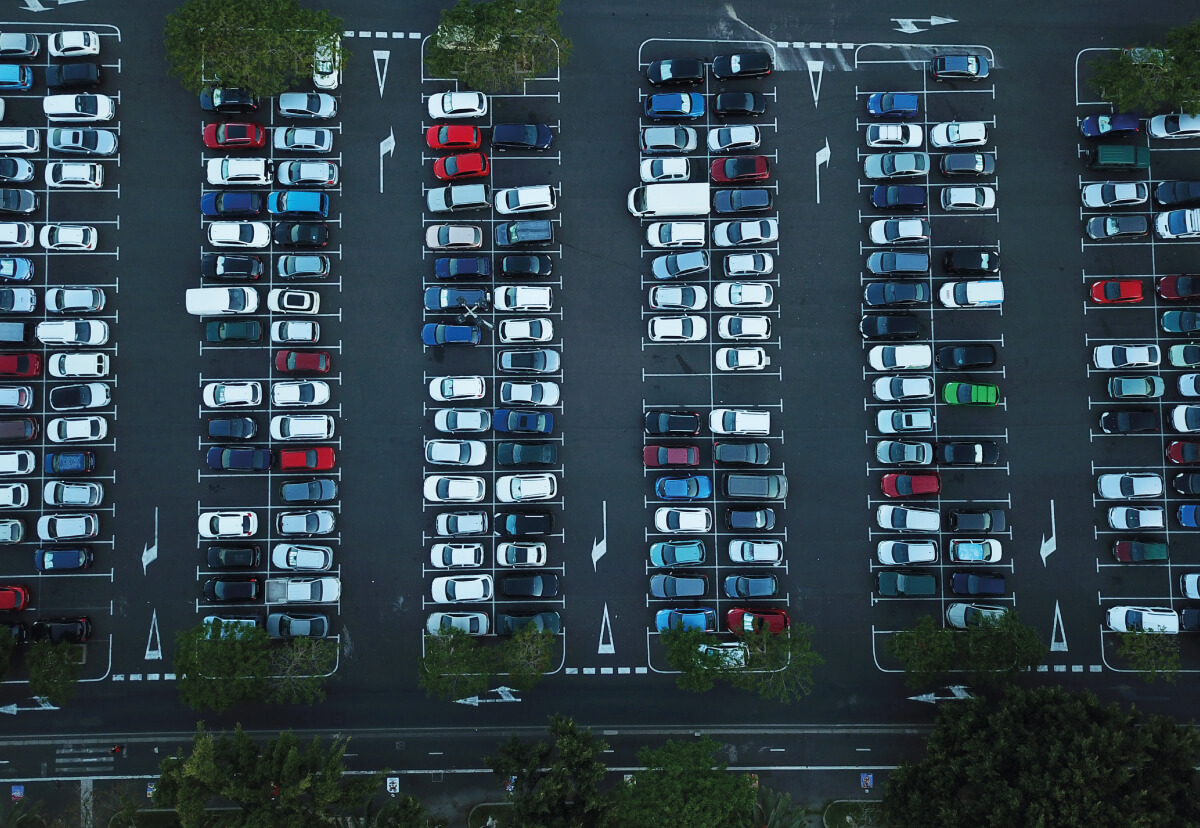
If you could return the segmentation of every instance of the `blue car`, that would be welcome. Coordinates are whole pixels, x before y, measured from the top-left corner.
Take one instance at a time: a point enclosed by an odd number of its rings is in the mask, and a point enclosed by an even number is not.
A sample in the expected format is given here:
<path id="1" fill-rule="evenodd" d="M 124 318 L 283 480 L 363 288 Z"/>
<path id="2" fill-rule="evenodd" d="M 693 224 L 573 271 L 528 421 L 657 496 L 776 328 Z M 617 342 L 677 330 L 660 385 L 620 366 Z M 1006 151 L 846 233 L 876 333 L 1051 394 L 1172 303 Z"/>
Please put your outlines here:
<path id="1" fill-rule="evenodd" d="M 676 119 L 695 119 L 703 117 L 705 113 L 705 104 L 703 95 L 696 93 L 658 93 L 647 96 L 644 107 L 645 116 L 653 120 Z"/>
<path id="2" fill-rule="evenodd" d="M 270 214 L 289 217 L 327 217 L 329 205 L 329 198 L 327 194 L 314 191 L 293 190 L 295 191 L 273 191 L 268 195 L 267 208 Z"/>
<path id="3" fill-rule="evenodd" d="M 481 340 L 481 329 L 475 325 L 457 325 L 433 323 L 423 325 L 421 336 L 424 344 L 430 346 L 453 345 L 463 345 L 474 346 L 479 344 Z"/>
<path id="4" fill-rule="evenodd" d="M 203 195 L 201 199 L 201 214 L 208 217 L 249 217 L 259 215 L 262 211 L 262 200 L 260 195 L 256 193 L 230 192 L 216 192 Z"/>
<path id="5" fill-rule="evenodd" d="M 440 257 L 435 260 L 435 277 L 439 279 L 485 279 L 490 277 L 492 272 L 490 258 L 479 256 L 481 257 Z"/>
<path id="6" fill-rule="evenodd" d="M 1194 505 L 1180 505 L 1177 511 L 1177 518 L 1180 525 L 1186 528 L 1200 528 L 1200 506 Z"/>
<path id="7" fill-rule="evenodd" d="M 429 311 L 454 310 L 478 306 L 482 310 L 486 310 L 490 300 L 488 292 L 482 289 L 470 288 L 435 288 L 426 289 L 424 295 L 424 307 Z"/>
<path id="8" fill-rule="evenodd" d="M 1140 129 L 1140 117 L 1135 113 L 1116 113 L 1114 114 L 1098 114 L 1085 117 L 1080 124 L 1080 130 L 1083 137 L 1097 139 L 1113 137 L 1120 137 L 1137 133 Z"/>
<path id="9" fill-rule="evenodd" d="M 917 117 L 919 107 L 917 94 L 886 92 L 888 93 L 874 93 L 868 100 L 868 113 L 876 117 L 909 119 Z"/>
<path id="10" fill-rule="evenodd" d="M 493 431 L 504 433 L 513 433 L 517 432 L 550 434 L 553 428 L 553 415 L 549 412 L 540 412 L 520 410 L 498 409 L 493 412 Z"/>
<path id="11" fill-rule="evenodd" d="M 650 559 L 653 566 L 660 567 L 691 566 L 703 564 L 705 560 L 705 548 L 702 540 L 680 540 L 653 543 L 650 550 Z"/>
<path id="12" fill-rule="evenodd" d="M 655 487 L 656 495 L 660 498 L 666 500 L 695 500 L 710 497 L 712 493 L 711 479 L 706 475 L 690 475 L 688 476 L 665 476 L 657 479 Z"/>
<path id="13" fill-rule="evenodd" d="M 553 140 L 553 135 L 549 126 L 544 124 L 527 124 L 505 123 L 495 125 L 492 130 L 491 143 L 492 149 L 497 151 L 516 150 L 542 151 L 550 147 Z"/>
<path id="14" fill-rule="evenodd" d="M 655 616 L 656 631 L 662 632 L 671 629 L 681 627 L 686 630 L 698 629 L 707 632 L 715 632 L 717 627 L 717 618 L 715 610 L 705 607 L 684 609 L 666 609 L 658 611 Z"/>
<path id="15" fill-rule="evenodd" d="M 228 470 L 251 471 L 263 471 L 271 468 L 272 454 L 268 449 L 237 448 L 224 447 L 213 447 L 207 452 L 206 461 L 210 469 L 220 471 Z"/>
<path id="16" fill-rule="evenodd" d="M 40 572 L 57 572 L 70 571 L 89 568 L 93 564 L 94 556 L 92 550 L 88 547 L 84 547 L 38 549 L 35 553 L 34 561 L 35 569 Z"/>
<path id="17" fill-rule="evenodd" d="M 32 68 L 26 65 L 6 64 L 0 64 L 0 90 L 26 91 L 32 88 L 33 76 Z"/>
<path id="18" fill-rule="evenodd" d="M 27 282 L 32 280 L 34 273 L 34 265 L 31 259 L 23 257 L 0 257 L 0 282 Z"/>
<path id="19" fill-rule="evenodd" d="M 926 202 L 926 192 L 924 187 L 909 185 L 878 185 L 872 190 L 871 202 L 873 207 L 883 210 L 919 210 L 924 209 Z"/>

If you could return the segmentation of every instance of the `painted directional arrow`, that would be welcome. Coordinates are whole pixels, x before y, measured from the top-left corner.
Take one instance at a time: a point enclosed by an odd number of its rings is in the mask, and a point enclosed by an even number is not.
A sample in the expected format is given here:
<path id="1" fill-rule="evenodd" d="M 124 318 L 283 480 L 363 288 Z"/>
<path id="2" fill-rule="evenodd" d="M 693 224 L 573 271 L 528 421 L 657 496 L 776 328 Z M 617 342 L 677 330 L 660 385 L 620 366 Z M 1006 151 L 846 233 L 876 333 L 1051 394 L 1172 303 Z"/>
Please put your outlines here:
<path id="1" fill-rule="evenodd" d="M 818 106 L 818 101 L 823 73 L 824 61 L 818 60 L 805 60 L 810 77 L 810 85 L 814 99 L 814 107 Z"/>
<path id="2" fill-rule="evenodd" d="M 1057 652 L 1064 652 L 1068 650 L 1064 627 L 1060 611 L 1059 603 L 1056 599 L 1052 632 L 1052 638 L 1050 647 L 1050 651 Z"/>
<path id="3" fill-rule="evenodd" d="M 384 172 L 383 174 L 384 165 L 383 160 L 385 155 L 390 156 L 394 154 L 395 144 L 393 128 L 389 128 L 389 136 L 381 141 L 379 147 L 380 169 L 380 193 L 384 193 Z"/>
<path id="4" fill-rule="evenodd" d="M 936 16 L 931 16 L 930 18 L 924 19 L 892 18 L 891 20 L 899 25 L 894 30 L 909 34 L 925 31 L 927 30 L 916 26 L 916 23 L 926 23 L 932 26 L 958 22 L 958 21 L 952 18 Z"/>
<path id="5" fill-rule="evenodd" d="M 1050 500 L 1051 526 L 1051 533 L 1048 539 L 1043 534 L 1040 549 L 1040 555 L 1045 568 L 1047 565 L 1047 559 L 1056 549 L 1056 538 L 1054 501 Z"/>
<path id="6" fill-rule="evenodd" d="M 961 700 L 975 697 L 968 690 L 966 686 L 957 685 L 945 687 L 946 690 L 950 691 L 950 695 L 940 696 L 935 692 L 928 693 L 908 698 L 911 700 L 929 703 L 934 703 L 945 700 Z"/>
<path id="7" fill-rule="evenodd" d="M 464 704 L 477 707 L 480 703 L 489 703 L 520 702 L 521 700 L 514 695 L 516 689 L 505 686 L 500 686 L 489 692 L 494 692 L 500 695 L 500 698 L 488 698 L 482 699 L 478 696 L 474 696 L 456 700 L 456 703 Z"/>
<path id="8" fill-rule="evenodd" d="M 820 167 L 823 165 L 828 166 L 831 154 L 827 138 L 824 147 L 818 150 L 815 154 L 816 186 L 816 203 L 820 204 Z"/>
<path id="9" fill-rule="evenodd" d="M 390 58 L 390 51 L 386 50 L 374 50 L 373 55 L 379 91 L 381 98 L 383 97 L 385 83 L 388 66 Z"/>
<path id="10" fill-rule="evenodd" d="M 155 508 L 154 531 L 154 544 L 144 546 L 143 552 L 141 558 L 144 576 L 147 572 L 147 565 L 157 559 L 158 523 L 158 507 Z"/>
<path id="11" fill-rule="evenodd" d="M 38 0 L 23 0 L 25 5 L 24 10 L 35 12 L 39 12 L 48 11 L 47 7 L 42 5 Z M 7 708 L 3 708 L 4 712 L 7 712 Z"/>
<path id="12" fill-rule="evenodd" d="M 606 527 L 606 501 L 602 501 L 602 535 L 594 541 L 591 553 L 591 558 L 593 563 L 594 569 L 598 571 L 597 563 L 605 555 L 607 550 L 606 541 L 607 528 Z"/>
<path id="13" fill-rule="evenodd" d="M 33 699 L 36 704 L 32 707 L 20 707 L 15 704 L 11 704 L 0 707 L 0 713 L 11 715 L 15 715 L 19 711 L 54 710 L 58 710 L 59 708 L 49 703 L 44 697 L 34 696 Z"/>

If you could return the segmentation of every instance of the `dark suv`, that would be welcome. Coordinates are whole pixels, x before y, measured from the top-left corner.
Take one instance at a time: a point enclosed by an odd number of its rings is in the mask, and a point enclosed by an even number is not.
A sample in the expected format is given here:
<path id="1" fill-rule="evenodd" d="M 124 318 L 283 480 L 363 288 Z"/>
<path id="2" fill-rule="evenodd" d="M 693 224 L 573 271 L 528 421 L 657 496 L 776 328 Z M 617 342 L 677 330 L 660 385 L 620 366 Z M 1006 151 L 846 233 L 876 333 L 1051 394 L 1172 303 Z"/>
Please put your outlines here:
<path id="1" fill-rule="evenodd" d="M 991 154 L 977 153 L 949 153 L 941 157 L 939 166 L 943 175 L 950 176 L 986 176 L 993 175 L 995 171 L 995 156 Z"/>
<path id="2" fill-rule="evenodd" d="M 949 511 L 949 524 L 951 531 L 964 532 L 996 533 L 1005 531 L 1007 527 L 1004 511 L 999 509 L 985 510 L 953 509 Z"/>
<path id="3" fill-rule="evenodd" d="M 967 249 L 961 248 L 947 251 L 943 258 L 943 267 L 948 274 L 973 274 L 994 273 L 999 270 L 999 258 L 996 252 L 984 249 Z"/>
<path id="4" fill-rule="evenodd" d="M 495 228 L 495 242 L 497 247 L 507 247 L 534 244 L 548 244 L 553 242 L 554 238 L 552 223 L 548 220 L 517 220 L 498 223 Z"/>

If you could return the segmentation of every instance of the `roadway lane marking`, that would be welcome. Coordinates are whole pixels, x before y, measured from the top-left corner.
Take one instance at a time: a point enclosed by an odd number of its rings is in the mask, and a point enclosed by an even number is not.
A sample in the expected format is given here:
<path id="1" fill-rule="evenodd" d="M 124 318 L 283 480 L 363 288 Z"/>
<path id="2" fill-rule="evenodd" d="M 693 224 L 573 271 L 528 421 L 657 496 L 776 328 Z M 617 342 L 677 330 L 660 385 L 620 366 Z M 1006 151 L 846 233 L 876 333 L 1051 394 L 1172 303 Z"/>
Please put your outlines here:
<path id="1" fill-rule="evenodd" d="M 390 50 L 373 50 L 374 66 L 381 98 L 383 97 L 386 75 L 390 58 Z"/>
<path id="2" fill-rule="evenodd" d="M 1060 611 L 1059 603 L 1056 599 L 1052 632 L 1052 642 L 1050 647 L 1050 651 L 1055 652 L 1064 652 L 1068 650 L 1065 633 Z"/>

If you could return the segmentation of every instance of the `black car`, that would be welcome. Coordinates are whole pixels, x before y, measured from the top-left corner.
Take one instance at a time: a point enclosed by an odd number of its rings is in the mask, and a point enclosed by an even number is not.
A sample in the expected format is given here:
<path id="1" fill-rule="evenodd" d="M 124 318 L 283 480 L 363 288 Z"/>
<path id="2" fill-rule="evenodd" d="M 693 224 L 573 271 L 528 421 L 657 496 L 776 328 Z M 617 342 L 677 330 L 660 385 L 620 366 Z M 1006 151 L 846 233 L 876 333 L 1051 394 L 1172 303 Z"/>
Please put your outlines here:
<path id="1" fill-rule="evenodd" d="M 535 244 L 540 245 L 551 244 L 554 240 L 553 225 L 549 220 L 515 220 L 496 223 L 494 230 L 494 239 L 497 247 L 508 247 Z"/>
<path id="2" fill-rule="evenodd" d="M 1172 481 L 1172 486 L 1176 491 L 1182 495 L 1193 495 L 1200 494 L 1200 474 L 1196 473 L 1182 473 L 1175 476 Z"/>
<path id="3" fill-rule="evenodd" d="M 16 622 L 9 622 L 5 623 L 0 623 L 0 634 L 7 632 L 12 641 L 13 645 L 19 645 L 27 643 L 28 639 L 28 630 L 23 623 Z"/>
<path id="4" fill-rule="evenodd" d="M 942 174 L 948 176 L 989 176 L 995 173 L 995 154 L 980 153 L 949 153 L 942 156 L 939 165 Z"/>
<path id="5" fill-rule="evenodd" d="M 771 55 L 766 52 L 747 52 L 728 55 L 719 55 L 714 58 L 712 64 L 712 72 L 715 77 L 721 79 L 748 78 L 763 77 L 769 75 L 773 69 L 773 61 Z"/>
<path id="6" fill-rule="evenodd" d="M 941 55 L 934 57 L 930 64 L 930 73 L 935 81 L 954 80 L 961 80 L 978 81 L 987 78 L 991 72 L 989 62 L 983 54 L 968 53 Z"/>
<path id="7" fill-rule="evenodd" d="M 499 267 L 501 277 L 549 276 L 552 271 L 552 261 L 550 256 L 542 254 L 531 254 L 529 255 L 509 255 L 501 258 Z"/>
<path id="8" fill-rule="evenodd" d="M 268 449 L 261 449 L 222 447 L 213 447 L 207 452 L 206 461 L 210 469 L 220 471 L 225 470 L 264 471 L 270 469 L 272 461 L 272 452 Z"/>
<path id="9" fill-rule="evenodd" d="M 52 89 L 73 88 L 92 88 L 97 86 L 101 83 L 102 77 L 101 67 L 96 63 L 88 62 L 79 62 L 51 65 L 47 70 L 47 86 Z"/>
<path id="10" fill-rule="evenodd" d="M 257 424 L 251 417 L 220 417 L 208 419 L 208 437 L 215 439 L 252 439 L 257 432 Z"/>
<path id="11" fill-rule="evenodd" d="M 206 253 L 202 255 L 201 271 L 204 278 L 228 280 L 257 280 L 264 272 L 264 264 L 260 257 L 252 255 L 235 255 Z"/>
<path id="12" fill-rule="evenodd" d="M 703 82 L 705 77 L 704 63 L 696 59 L 667 59 L 650 63 L 646 72 L 647 81 L 654 86 L 692 86 Z"/>
<path id="13" fill-rule="evenodd" d="M 205 337 L 207 342 L 257 342 L 261 340 L 263 332 L 262 324 L 254 319 L 246 321 L 214 321 L 206 323 L 205 330 Z"/>
<path id="14" fill-rule="evenodd" d="M 1099 420 L 1099 428 L 1105 433 L 1120 434 L 1153 432 L 1159 430 L 1159 418 L 1157 412 L 1152 409 L 1125 409 L 1101 413 Z"/>
<path id="15" fill-rule="evenodd" d="M 999 269 L 999 262 L 998 253 L 987 249 L 965 248 L 948 250 L 943 257 L 943 267 L 947 274 L 973 274 L 996 273 Z"/>
<path id="16" fill-rule="evenodd" d="M 552 465 L 557 463 L 557 444 L 552 442 L 500 442 L 495 449 L 496 464 L 504 466 L 523 465 Z"/>
<path id="17" fill-rule="evenodd" d="M 536 630 L 557 634 L 561 631 L 561 618 L 558 612 L 551 611 L 538 613 L 497 613 L 495 633 L 502 636 L 512 636 L 529 626 L 533 626 Z"/>
<path id="18" fill-rule="evenodd" d="M 511 575 L 501 578 L 501 591 L 504 596 L 512 598 L 549 598 L 558 595 L 558 579 L 556 575 L 548 573 L 535 573 L 532 574 Z"/>
<path id="19" fill-rule="evenodd" d="M 328 226 L 323 223 L 312 223 L 280 222 L 275 225 L 273 231 L 274 242 L 279 245 L 299 247 L 323 247 L 328 243 L 329 231 Z"/>
<path id="20" fill-rule="evenodd" d="M 984 343 L 951 345 L 937 349 L 935 359 L 937 367 L 943 370 L 960 370 L 990 367 L 996 363 L 997 356 L 994 346 Z"/>
<path id="21" fill-rule="evenodd" d="M 920 334 L 919 319 L 915 314 L 907 313 L 883 313 L 864 315 L 860 322 L 860 332 L 864 339 L 871 341 L 876 340 L 909 340 L 917 338 Z"/>
<path id="22" fill-rule="evenodd" d="M 1003 576 L 986 572 L 954 572 L 951 576 L 951 588 L 953 593 L 957 595 L 1002 595 L 1005 591 L 1005 582 Z"/>
<path id="23" fill-rule="evenodd" d="M 960 532 L 997 533 L 1005 531 L 1007 527 L 1005 514 L 1003 510 L 997 509 L 984 510 L 952 509 L 949 513 L 949 526 L 951 531 Z"/>
<path id="24" fill-rule="evenodd" d="M 770 449 L 768 444 L 764 442 L 718 442 L 713 445 L 713 459 L 715 463 L 724 464 L 765 465 L 770 461 Z"/>
<path id="25" fill-rule="evenodd" d="M 257 111 L 259 104 L 258 99 L 251 95 L 246 90 L 230 87 L 206 88 L 200 95 L 200 105 L 202 110 L 223 113 L 247 113 Z"/>
<path id="26" fill-rule="evenodd" d="M 878 185 L 873 188 L 871 198 L 872 207 L 883 210 L 921 210 L 926 206 L 926 193 L 925 188 L 911 185 Z"/>
<path id="27" fill-rule="evenodd" d="M 713 197 L 713 206 L 716 213 L 724 214 L 765 211 L 770 209 L 772 205 L 772 197 L 770 191 L 764 188 L 746 188 L 744 189 L 721 189 L 716 191 Z"/>
<path id="28" fill-rule="evenodd" d="M 208 569 L 257 569 L 260 565 L 261 556 L 259 545 L 214 545 L 207 548 L 206 558 Z"/>
<path id="29" fill-rule="evenodd" d="M 864 290 L 864 303 L 870 307 L 883 307 L 899 305 L 924 304 L 930 302 L 930 293 L 928 284 L 923 281 L 918 282 L 871 282 Z"/>
<path id="30" fill-rule="evenodd" d="M 92 629 L 90 621 L 86 616 L 75 618 L 56 618 L 42 619 L 33 623 L 31 633 L 34 641 L 48 641 L 54 644 L 65 643 L 83 644 L 89 639 Z"/>
<path id="31" fill-rule="evenodd" d="M 775 522 L 774 510 L 770 508 L 763 508 L 759 509 L 726 509 L 725 514 L 725 522 L 728 529 L 735 530 L 759 530 L 768 531 L 774 528 Z"/>
<path id="32" fill-rule="evenodd" d="M 926 253 L 894 252 L 874 252 L 867 258 L 867 269 L 874 275 L 880 276 L 897 275 L 922 274 L 927 273 L 930 268 L 930 255 Z"/>
<path id="33" fill-rule="evenodd" d="M 440 257 L 435 260 L 435 277 L 439 279 L 483 279 L 491 276 L 491 263 L 488 257 Z"/>
<path id="34" fill-rule="evenodd" d="M 936 462 L 943 465 L 994 465 L 998 463 L 999 455 L 998 445 L 992 441 L 946 441 L 937 443 L 935 450 Z"/>
<path id="35" fill-rule="evenodd" d="M 649 411 L 645 416 L 645 429 L 648 434 L 657 435 L 691 436 L 699 433 L 701 422 L 700 414 L 694 412 L 674 410 L 676 411 Z"/>
<path id="36" fill-rule="evenodd" d="M 517 124 L 507 123 L 494 125 L 492 133 L 491 146 L 493 150 L 503 151 L 508 150 L 539 151 L 549 148 L 554 137 L 548 125 L 542 124 Z"/>
<path id="37" fill-rule="evenodd" d="M 517 537 L 538 536 L 550 533 L 553 528 L 553 516 L 547 512 L 516 512 L 514 513 L 497 513 L 495 517 L 495 524 L 498 532 L 502 535 L 508 537 Z"/>
<path id="38" fill-rule="evenodd" d="M 335 480 L 327 478 L 317 478 L 313 479 L 283 482 L 279 488 L 280 499 L 285 503 L 317 503 L 333 501 L 338 497 L 338 486 Z"/>
<path id="39" fill-rule="evenodd" d="M 766 112 L 766 100 L 764 96 L 758 93 L 748 92 L 722 92 L 717 95 L 714 107 L 715 114 L 719 117 L 757 117 Z"/>
<path id="40" fill-rule="evenodd" d="M 220 577 L 209 579 L 203 586 L 203 596 L 206 600 L 226 602 L 237 601 L 251 601 L 258 600 L 260 596 L 259 579 L 251 577 L 231 578 Z"/>
<path id="41" fill-rule="evenodd" d="M 1193 181 L 1177 180 L 1161 182 L 1154 190 L 1154 200 L 1162 206 L 1175 207 L 1190 207 L 1200 205 L 1200 181 Z"/>

